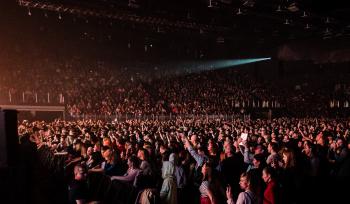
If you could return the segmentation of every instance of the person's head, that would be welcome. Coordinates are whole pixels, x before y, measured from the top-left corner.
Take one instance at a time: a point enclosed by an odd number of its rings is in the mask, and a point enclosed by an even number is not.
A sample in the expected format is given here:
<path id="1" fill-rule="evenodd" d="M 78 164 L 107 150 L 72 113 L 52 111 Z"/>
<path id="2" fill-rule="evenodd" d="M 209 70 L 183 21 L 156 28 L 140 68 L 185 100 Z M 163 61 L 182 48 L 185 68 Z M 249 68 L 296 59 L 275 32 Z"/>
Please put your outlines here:
<path id="1" fill-rule="evenodd" d="M 251 177 L 249 172 L 245 172 L 241 174 L 239 184 L 241 189 L 245 191 L 248 190 L 252 189 L 251 188 Z"/>
<path id="2" fill-rule="evenodd" d="M 87 175 L 86 170 L 82 165 L 78 164 L 76 166 L 75 164 L 74 171 L 74 179 L 77 180 L 85 180 Z"/>
<path id="3" fill-rule="evenodd" d="M 274 142 L 270 142 L 272 143 L 269 143 L 268 148 L 268 152 L 271 153 L 277 153 L 278 151 L 278 144 Z"/>
<path id="4" fill-rule="evenodd" d="M 254 150 L 254 154 L 263 154 L 264 150 L 262 145 L 257 145 Z"/>
<path id="5" fill-rule="evenodd" d="M 339 138 L 338 138 L 336 142 L 336 147 L 339 148 L 343 148 L 344 147 L 344 143 L 343 139 Z"/>
<path id="6" fill-rule="evenodd" d="M 79 140 L 77 140 L 74 144 L 74 150 L 78 152 L 81 151 L 82 145 L 81 141 Z"/>
<path id="7" fill-rule="evenodd" d="M 305 141 L 303 147 L 304 147 L 303 150 L 304 154 L 308 156 L 312 156 L 311 155 L 313 148 L 313 144 L 309 141 Z"/>
<path id="8" fill-rule="evenodd" d="M 87 148 L 87 156 L 91 156 L 93 152 L 93 146 L 92 148 L 91 146 Z"/>
<path id="9" fill-rule="evenodd" d="M 256 154 L 255 156 L 254 154 L 253 161 L 253 165 L 255 168 L 259 168 L 263 167 L 265 159 L 264 155 L 262 154 Z"/>
<path id="10" fill-rule="evenodd" d="M 230 157 L 233 156 L 234 152 L 235 151 L 233 146 L 231 145 L 227 145 L 224 150 L 225 150 L 225 153 L 226 157 Z"/>
<path id="11" fill-rule="evenodd" d="M 197 143 L 197 139 L 198 139 L 196 134 L 195 134 L 191 135 L 191 136 L 190 140 L 192 144 L 196 144 Z"/>
<path id="12" fill-rule="evenodd" d="M 265 139 L 264 138 L 260 136 L 260 137 L 257 138 L 257 144 L 261 144 L 260 145 L 264 143 L 265 141 Z"/>
<path id="13" fill-rule="evenodd" d="M 316 136 L 316 140 L 317 144 L 324 146 L 326 143 L 326 137 L 324 133 L 322 132 L 321 132 Z"/>
<path id="14" fill-rule="evenodd" d="M 210 163 L 209 162 L 205 162 L 202 167 L 201 172 L 203 176 L 203 180 L 206 180 L 211 178 L 212 172 L 212 167 Z"/>
<path id="15" fill-rule="evenodd" d="M 101 146 L 100 142 L 98 142 L 94 144 L 94 152 L 98 152 L 101 151 Z"/>
<path id="16" fill-rule="evenodd" d="M 271 134 L 271 140 L 275 141 L 277 139 L 277 135 L 273 132 Z"/>
<path id="17" fill-rule="evenodd" d="M 138 150 L 137 156 L 141 161 L 146 160 L 148 160 L 148 151 L 142 148 Z"/>
<path id="18" fill-rule="evenodd" d="M 269 167 L 265 167 L 263 170 L 262 175 L 262 179 L 263 179 L 265 183 L 269 183 L 272 179 L 274 179 L 275 172 L 274 172 L 275 170 L 273 168 Z"/>
<path id="19" fill-rule="evenodd" d="M 152 152 L 153 147 L 153 143 L 149 142 L 144 142 L 143 146 L 144 150 L 145 148 L 149 153 Z"/>
<path id="20" fill-rule="evenodd" d="M 133 155 L 128 158 L 128 162 L 127 163 L 129 168 L 134 169 L 138 169 L 140 165 L 140 161 L 139 160 L 136 156 Z"/>
<path id="21" fill-rule="evenodd" d="M 119 146 L 124 146 L 125 144 L 123 139 L 121 138 L 117 138 L 116 140 L 116 144 L 119 148 Z"/>
<path id="22" fill-rule="evenodd" d="M 104 137 L 103 140 L 103 146 L 106 146 L 111 147 L 111 143 L 112 145 L 111 140 L 109 137 Z"/>
<path id="23" fill-rule="evenodd" d="M 208 152 L 211 154 L 216 154 L 217 152 L 217 145 L 213 142 L 209 142 L 208 145 Z"/>
<path id="24" fill-rule="evenodd" d="M 161 144 L 159 148 L 160 155 L 161 154 L 162 154 L 167 151 L 167 149 L 166 145 L 162 144 Z"/>
<path id="25" fill-rule="evenodd" d="M 205 148 L 202 146 L 200 146 L 197 151 L 198 154 L 204 156 L 205 154 Z"/>
<path id="26" fill-rule="evenodd" d="M 104 159 L 108 161 L 109 160 L 111 160 L 111 158 L 113 154 L 113 153 L 112 149 L 107 146 L 103 146 L 102 151 L 102 155 Z"/>
<path id="27" fill-rule="evenodd" d="M 294 153 L 293 151 L 289 149 L 285 149 L 282 154 L 283 156 L 284 168 L 291 168 L 295 167 L 295 158 Z"/>

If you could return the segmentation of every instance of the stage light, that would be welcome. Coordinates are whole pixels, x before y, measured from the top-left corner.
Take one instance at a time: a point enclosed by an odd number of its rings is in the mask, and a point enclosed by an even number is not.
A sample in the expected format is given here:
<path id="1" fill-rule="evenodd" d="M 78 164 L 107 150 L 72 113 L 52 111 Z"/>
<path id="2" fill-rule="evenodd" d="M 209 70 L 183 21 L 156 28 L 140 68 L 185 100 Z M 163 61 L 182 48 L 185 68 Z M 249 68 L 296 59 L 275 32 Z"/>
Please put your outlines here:
<path id="1" fill-rule="evenodd" d="M 300 17 L 304 18 L 308 17 L 308 16 L 305 11 L 304 11 L 302 16 Z"/>
<path id="2" fill-rule="evenodd" d="M 280 5 L 279 5 L 276 11 L 277 12 L 282 12 L 281 7 Z"/>
<path id="3" fill-rule="evenodd" d="M 176 66 L 181 67 L 190 67 L 191 72 L 196 73 L 198 73 L 204 71 L 209 71 L 214 70 L 223 69 L 231 67 L 258 62 L 262 61 L 271 60 L 271 56 L 267 58 L 255 58 L 241 59 L 223 60 L 203 61 L 202 60 L 198 61 L 190 61 L 181 63 L 176 65 Z"/>

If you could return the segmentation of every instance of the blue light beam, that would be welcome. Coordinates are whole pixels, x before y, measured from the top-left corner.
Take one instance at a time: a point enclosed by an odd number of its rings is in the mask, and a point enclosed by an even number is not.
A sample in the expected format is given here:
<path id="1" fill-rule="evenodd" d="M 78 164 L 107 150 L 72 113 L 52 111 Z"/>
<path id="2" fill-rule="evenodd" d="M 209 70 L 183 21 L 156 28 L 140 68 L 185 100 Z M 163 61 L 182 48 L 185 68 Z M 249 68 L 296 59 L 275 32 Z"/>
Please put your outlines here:
<path id="1" fill-rule="evenodd" d="M 194 71 L 200 71 L 213 70 L 231 67 L 236 66 L 253 63 L 261 61 L 271 60 L 271 57 L 267 57 L 269 58 L 254 58 L 244 59 L 226 60 L 220 60 L 212 61 L 201 63 L 198 64 L 197 69 L 193 70 Z"/>

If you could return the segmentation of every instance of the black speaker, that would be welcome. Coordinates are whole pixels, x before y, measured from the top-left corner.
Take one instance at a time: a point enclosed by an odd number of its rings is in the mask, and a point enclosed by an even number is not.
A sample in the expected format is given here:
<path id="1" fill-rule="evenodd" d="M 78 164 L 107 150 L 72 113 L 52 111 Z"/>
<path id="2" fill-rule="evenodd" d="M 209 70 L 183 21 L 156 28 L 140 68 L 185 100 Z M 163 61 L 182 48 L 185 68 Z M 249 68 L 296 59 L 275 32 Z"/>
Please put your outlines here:
<path id="1" fill-rule="evenodd" d="M 0 108 L 0 168 L 3 167 L 15 167 L 17 163 L 18 153 L 19 142 L 18 138 L 17 125 L 17 111 L 15 110 L 1 110 Z"/>

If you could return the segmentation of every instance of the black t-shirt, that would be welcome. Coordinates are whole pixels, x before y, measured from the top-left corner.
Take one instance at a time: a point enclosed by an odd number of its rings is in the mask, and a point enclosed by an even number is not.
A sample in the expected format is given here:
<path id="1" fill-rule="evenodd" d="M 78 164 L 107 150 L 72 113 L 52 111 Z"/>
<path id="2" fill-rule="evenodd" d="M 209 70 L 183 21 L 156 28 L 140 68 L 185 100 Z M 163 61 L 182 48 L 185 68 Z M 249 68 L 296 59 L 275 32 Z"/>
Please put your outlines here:
<path id="1" fill-rule="evenodd" d="M 69 186 L 69 203 L 72 204 L 76 204 L 76 200 L 87 200 L 88 196 L 88 190 L 87 183 L 84 181 L 73 180 L 71 184 Z"/>

